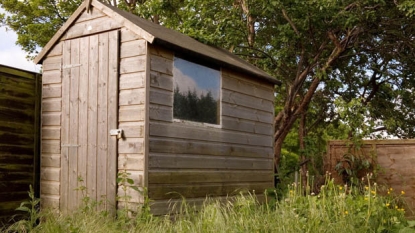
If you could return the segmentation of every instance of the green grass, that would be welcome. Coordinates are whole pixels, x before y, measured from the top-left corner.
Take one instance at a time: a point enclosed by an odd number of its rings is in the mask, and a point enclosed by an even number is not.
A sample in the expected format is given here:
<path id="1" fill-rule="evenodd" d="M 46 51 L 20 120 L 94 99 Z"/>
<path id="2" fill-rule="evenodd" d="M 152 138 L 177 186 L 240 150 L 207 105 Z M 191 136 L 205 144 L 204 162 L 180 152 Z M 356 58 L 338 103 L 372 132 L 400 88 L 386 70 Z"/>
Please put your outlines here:
<path id="1" fill-rule="evenodd" d="M 379 186 L 371 185 L 357 187 L 337 186 L 330 181 L 321 187 L 318 194 L 304 195 L 304 191 L 294 185 L 289 185 L 287 193 L 284 197 L 268 199 L 266 204 L 259 204 L 255 196 L 248 193 L 242 194 L 223 202 L 208 199 L 203 207 L 197 211 L 192 207 L 185 204 L 181 207 L 185 210 L 181 215 L 157 217 L 150 215 L 148 208 L 144 208 L 132 218 L 126 210 L 120 210 L 117 218 L 112 217 L 105 212 L 95 211 L 94 204 L 88 201 L 85 205 L 69 215 L 64 215 L 48 210 L 43 210 L 31 216 L 41 221 L 38 225 L 31 227 L 26 223 L 32 223 L 34 219 L 23 222 L 16 222 L 8 231 L 53 233 L 62 232 L 181 232 L 256 232 L 313 232 L 320 233 L 325 232 L 346 233 L 371 232 L 415 232 L 415 222 L 405 219 L 405 209 L 401 204 L 399 196 L 393 196 L 384 190 L 384 195 L 379 195 Z"/>

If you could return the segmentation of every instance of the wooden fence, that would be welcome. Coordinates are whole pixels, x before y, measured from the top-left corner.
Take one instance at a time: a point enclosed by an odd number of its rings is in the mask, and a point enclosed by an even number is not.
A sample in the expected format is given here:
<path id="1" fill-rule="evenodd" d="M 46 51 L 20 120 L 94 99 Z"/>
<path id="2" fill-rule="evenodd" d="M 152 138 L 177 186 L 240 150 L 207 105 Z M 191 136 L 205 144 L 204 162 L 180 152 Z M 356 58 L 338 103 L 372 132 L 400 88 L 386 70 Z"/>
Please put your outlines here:
<path id="1" fill-rule="evenodd" d="M 36 196 L 39 192 L 39 119 L 41 91 L 40 86 L 41 78 L 40 74 L 0 65 L 0 227 L 13 216 L 20 213 L 15 211 L 21 202 L 28 199 L 29 184 L 33 186 Z"/>
<path id="2" fill-rule="evenodd" d="M 342 179 L 335 169 L 335 166 L 344 159 L 344 156 L 348 154 L 353 154 L 357 156 L 361 156 L 374 164 L 377 172 L 376 177 L 376 182 L 389 188 L 392 188 L 399 195 L 401 191 L 405 191 L 404 200 L 413 211 L 415 210 L 415 140 L 366 140 L 360 148 L 356 149 L 349 143 L 345 141 L 330 141 L 328 144 L 327 156 L 325 160 L 325 169 L 330 172 L 337 183 L 343 183 Z M 370 168 L 367 170 L 363 170 L 362 173 L 372 172 Z"/>

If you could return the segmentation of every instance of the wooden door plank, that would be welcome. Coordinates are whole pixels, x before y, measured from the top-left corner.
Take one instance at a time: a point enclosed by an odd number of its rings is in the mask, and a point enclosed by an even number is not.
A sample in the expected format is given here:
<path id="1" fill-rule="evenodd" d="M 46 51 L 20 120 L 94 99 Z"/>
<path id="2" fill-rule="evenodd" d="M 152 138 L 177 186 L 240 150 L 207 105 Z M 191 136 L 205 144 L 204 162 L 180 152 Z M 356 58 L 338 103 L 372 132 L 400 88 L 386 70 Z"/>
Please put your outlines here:
<path id="1" fill-rule="evenodd" d="M 68 207 L 69 210 L 74 210 L 77 206 L 77 193 L 75 189 L 78 187 L 78 170 L 77 165 L 78 147 L 73 145 L 78 145 L 78 135 L 79 121 L 78 117 L 79 109 L 78 111 L 79 105 L 78 99 L 79 95 L 79 66 L 77 66 L 79 63 L 79 57 L 80 53 L 79 48 L 79 39 L 74 39 L 76 40 L 71 40 L 71 63 L 70 65 L 75 67 L 70 68 L 71 72 L 70 95 L 70 103 L 69 107 L 70 117 L 69 140 L 70 141 L 69 152 L 69 178 L 68 182 L 69 186 Z"/>
<path id="2" fill-rule="evenodd" d="M 86 181 L 87 185 L 87 192 L 90 197 L 95 200 L 99 199 L 98 198 L 97 193 L 97 172 L 96 168 L 97 160 L 97 139 L 98 117 L 97 113 L 98 109 L 97 96 L 99 71 L 98 60 L 99 53 L 98 44 L 98 35 L 90 36 L 89 61 L 89 78 L 88 87 L 89 91 L 88 96 L 88 116 L 87 120 L 88 128 L 88 142 L 87 173 L 87 177 Z"/>
<path id="3" fill-rule="evenodd" d="M 78 138 L 80 146 L 78 152 L 78 175 L 83 181 L 78 182 L 78 186 L 86 186 L 87 172 L 87 166 L 86 168 L 87 161 L 87 157 L 88 149 L 87 145 L 88 137 L 88 121 L 84 120 L 88 118 L 88 82 L 89 68 L 88 64 L 89 56 L 89 37 L 84 37 L 80 39 L 80 50 L 82 54 L 79 59 L 81 66 L 80 65 L 79 86 L 79 127 Z M 78 192 L 78 203 L 81 204 L 84 193 Z"/>
<path id="4" fill-rule="evenodd" d="M 108 95 L 108 33 L 98 34 L 99 42 L 99 68 L 98 91 L 98 126 L 97 130 L 98 132 L 98 144 L 99 142 L 97 153 L 97 191 L 98 199 L 106 199 L 106 176 L 107 162 L 108 144 L 107 146 L 108 138 L 108 131 L 109 133 L 107 122 L 108 110 L 108 102 L 107 104 Z"/>
<path id="5" fill-rule="evenodd" d="M 108 46 L 109 50 L 108 67 L 109 67 L 108 74 L 108 123 L 109 130 L 118 128 L 118 73 L 119 39 L 119 31 L 113 31 L 109 33 L 109 37 Z M 109 136 L 108 141 L 107 181 L 107 199 L 109 203 L 109 209 L 112 213 L 116 206 L 116 186 L 117 164 L 117 138 L 114 136 Z"/>
<path id="6" fill-rule="evenodd" d="M 66 69 L 62 71 L 62 117 L 61 140 L 61 144 L 69 144 L 69 105 L 70 99 L 69 95 L 70 79 L 70 69 Z M 68 158 L 69 152 L 69 147 L 61 147 L 61 159 L 60 196 L 60 209 L 63 211 L 67 209 L 68 205 L 68 193 L 69 189 L 67 181 L 68 181 L 69 162 Z M 64 66 L 70 64 L 71 46 L 70 41 L 65 41 L 63 47 L 63 58 L 62 65 Z"/>

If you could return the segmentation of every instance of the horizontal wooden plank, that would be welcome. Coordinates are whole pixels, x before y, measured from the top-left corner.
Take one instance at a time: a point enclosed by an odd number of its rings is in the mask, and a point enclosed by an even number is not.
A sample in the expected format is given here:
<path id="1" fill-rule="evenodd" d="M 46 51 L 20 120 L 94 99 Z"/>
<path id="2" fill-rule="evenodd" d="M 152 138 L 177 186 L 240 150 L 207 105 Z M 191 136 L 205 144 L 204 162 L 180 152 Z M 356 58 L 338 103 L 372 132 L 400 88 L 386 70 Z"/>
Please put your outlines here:
<path id="1" fill-rule="evenodd" d="M 17 200 L 19 201 L 14 201 L 4 202 L 0 204 L 0 211 L 1 215 L 0 216 L 3 216 L 3 212 L 5 212 L 9 210 L 14 210 L 20 206 L 21 200 Z M 15 211 L 10 212 L 13 213 L 17 214 L 19 212 Z M 25 200 L 27 200 L 26 198 Z"/>
<path id="2" fill-rule="evenodd" d="M 89 12 L 84 11 L 81 15 L 77 18 L 76 23 L 78 23 L 94 19 L 107 16 L 103 12 L 97 9 L 98 8 L 91 7 Z"/>
<path id="3" fill-rule="evenodd" d="M 244 145 L 240 145 L 225 143 L 220 143 L 200 141 L 185 139 L 179 139 L 159 137 L 150 137 L 149 143 L 149 147 L 150 152 L 160 153 L 181 154 L 211 155 L 220 156 L 246 157 L 257 158 L 266 158 L 273 159 L 273 151 L 272 147 L 260 147 Z"/>
<path id="4" fill-rule="evenodd" d="M 29 134 L 5 132 L 0 131 L 0 142 L 4 144 L 13 145 L 17 145 L 15 146 L 22 145 L 33 145 L 34 143 L 35 137 L 34 133 Z M 0 150 L 1 152 L 1 147 Z"/>
<path id="5" fill-rule="evenodd" d="M 165 74 L 169 75 L 173 75 L 173 61 L 169 59 L 166 59 L 166 58 L 154 55 L 151 55 L 150 58 L 150 70 L 152 71 L 156 71 Z"/>
<path id="6" fill-rule="evenodd" d="M 125 27 L 124 26 L 121 30 L 121 42 L 125 42 L 133 40 L 142 39 L 142 37 L 138 34 L 137 34 Z"/>
<path id="7" fill-rule="evenodd" d="M 0 164 L 6 165 L 8 164 L 12 165 L 11 164 L 19 165 L 17 164 L 24 165 L 29 165 L 33 164 L 34 158 L 33 153 L 29 154 L 18 154 L 6 153 L 2 147 L 0 150 Z"/>
<path id="8" fill-rule="evenodd" d="M 195 155 L 189 154 L 185 155 L 175 154 L 162 154 L 150 153 L 149 160 L 149 172 L 155 169 L 157 170 L 162 169 L 213 169 L 236 170 L 267 170 L 269 171 L 273 169 L 273 158 L 246 158 L 227 156 L 215 156 Z"/>
<path id="9" fill-rule="evenodd" d="M 13 110 L 17 110 L 18 112 L 22 112 L 22 110 L 27 111 L 34 111 L 35 107 L 35 105 L 34 101 L 17 98 L 12 97 L 0 96 L 0 108 L 5 109 Z M 7 115 L 5 114 L 3 113 L 3 115 Z"/>
<path id="10" fill-rule="evenodd" d="M 47 195 L 44 193 L 43 192 L 40 198 L 42 200 L 40 201 L 42 210 L 43 209 L 57 209 L 59 208 L 59 204 L 60 198 L 58 195 Z"/>
<path id="11" fill-rule="evenodd" d="M 153 104 L 151 104 L 149 108 L 149 116 L 150 120 L 156 120 L 161 121 L 172 122 L 173 120 L 173 108 L 169 106 L 164 106 Z"/>
<path id="12" fill-rule="evenodd" d="M 132 170 L 145 171 L 144 156 L 143 154 L 119 154 L 118 159 L 118 169 L 123 170 Z"/>
<path id="13" fill-rule="evenodd" d="M 49 71 L 52 70 L 61 70 L 62 58 L 61 56 L 50 56 L 52 57 L 47 57 L 43 62 L 42 68 L 43 72 Z"/>
<path id="14" fill-rule="evenodd" d="M 124 58 L 142 55 L 145 55 L 147 51 L 146 50 L 146 46 L 147 42 L 143 39 L 139 40 L 134 40 L 126 42 L 121 43 L 120 56 L 120 58 Z"/>
<path id="15" fill-rule="evenodd" d="M 143 180 L 144 174 L 144 172 L 143 171 L 131 170 L 127 170 L 124 172 L 127 172 L 129 178 L 133 180 L 133 184 L 129 184 L 128 181 L 126 184 L 122 184 L 124 185 L 129 189 L 130 189 L 129 186 L 134 186 L 138 188 L 142 188 L 143 186 L 144 178 Z M 119 186 L 121 186 L 120 184 Z"/>
<path id="16" fill-rule="evenodd" d="M 150 122 L 150 136 L 154 136 L 172 138 L 191 139 L 196 140 L 218 142 L 232 143 L 237 144 L 258 146 L 269 147 L 273 147 L 273 138 L 269 136 L 259 135 L 252 135 L 252 134 L 229 131 L 225 131 L 221 129 L 211 128 L 199 126 L 192 126 L 184 124 L 178 123 L 172 123 Z"/>
<path id="17" fill-rule="evenodd" d="M 42 83 L 45 84 L 52 84 L 61 83 L 62 81 L 61 71 L 59 70 L 51 70 L 43 72 L 42 77 Z"/>
<path id="18" fill-rule="evenodd" d="M 34 168 L 30 169 L 26 169 L 28 168 L 20 170 L 7 172 L 2 172 L 0 175 L 0 184 L 3 183 L 3 184 L 11 181 L 16 182 L 25 183 L 23 182 L 29 183 L 33 182 L 34 178 Z M 13 192 L 13 190 L 8 190 L 11 192 Z M 4 164 L 0 165 L 0 166 L 4 166 L 2 165 Z M 1 203 L 1 198 L 0 201 Z"/>
<path id="19" fill-rule="evenodd" d="M 119 93 L 119 104 L 120 106 L 127 105 L 140 105 L 145 103 L 146 101 L 146 92 L 144 88 L 138 88 L 140 89 L 135 89 L 121 90 Z"/>
<path id="20" fill-rule="evenodd" d="M 165 89 L 165 90 L 173 92 L 173 77 L 170 75 L 165 74 L 158 72 L 154 72 L 153 70 L 150 74 L 150 85 L 151 87 L 155 87 L 161 89 Z"/>
<path id="21" fill-rule="evenodd" d="M 0 172 L 5 173 L 12 173 L 25 171 L 29 172 L 33 172 L 33 163 L 29 163 L 31 164 L 0 164 Z M 14 182 L 20 183 L 24 183 L 26 182 L 16 182 L 19 180 L 1 180 L 2 182 L 11 183 L 16 183 Z M 27 183 L 31 183 L 29 182 L 31 181 L 27 182 Z"/>
<path id="22" fill-rule="evenodd" d="M 42 102 L 42 112 L 60 112 L 62 109 L 62 103 L 61 98 L 50 98 L 46 99 L 43 99 Z"/>
<path id="23" fill-rule="evenodd" d="M 222 92 L 222 101 L 227 103 L 233 105 L 243 106 L 248 108 L 253 109 L 259 110 L 272 113 L 274 112 L 274 105 L 273 101 L 263 99 L 247 95 L 237 92 L 224 89 Z"/>
<path id="24" fill-rule="evenodd" d="M 59 42 L 55 44 L 52 48 L 47 55 L 49 57 L 62 55 L 62 51 L 63 43 L 61 42 Z"/>
<path id="25" fill-rule="evenodd" d="M 43 85 L 42 90 L 42 98 L 48 98 L 61 97 L 62 95 L 62 88 L 61 84 L 45 84 L 47 85 Z"/>
<path id="26" fill-rule="evenodd" d="M 2 142 L 0 142 L 0 145 L 2 153 L 6 154 L 25 155 L 29 155 L 34 153 L 33 148 L 33 144 L 23 145 L 18 145 L 2 144 Z"/>
<path id="27" fill-rule="evenodd" d="M 120 106 L 119 111 L 119 120 L 120 122 L 133 121 L 144 121 L 145 115 L 145 110 L 144 105 L 133 105 L 129 106 Z"/>
<path id="28" fill-rule="evenodd" d="M 119 124 L 119 128 L 123 130 L 123 136 L 126 138 L 141 138 L 145 136 L 144 133 L 144 122 L 142 121 L 135 121 L 131 122 L 120 122 Z"/>
<path id="29" fill-rule="evenodd" d="M 41 197 L 46 194 L 53 195 L 59 195 L 59 189 L 60 187 L 59 182 L 53 181 L 41 181 L 40 183 L 40 187 Z"/>
<path id="30" fill-rule="evenodd" d="M 269 81 L 262 79 L 258 79 L 254 77 L 251 75 L 237 71 L 237 70 L 224 67 L 223 69 L 222 67 L 222 75 L 227 77 L 236 79 L 244 82 L 249 83 L 258 87 L 269 90 L 274 91 L 275 84 L 269 83 Z"/>
<path id="31" fill-rule="evenodd" d="M 42 169 L 45 167 L 51 167 L 60 168 L 60 162 L 61 156 L 60 154 L 56 154 L 42 153 L 40 161 L 41 161 L 41 165 Z"/>
<path id="32" fill-rule="evenodd" d="M 144 152 L 144 139 L 142 138 L 125 138 L 127 139 L 120 140 L 118 144 L 118 153 L 121 154 L 143 154 Z"/>
<path id="33" fill-rule="evenodd" d="M 8 188 L 7 189 L 3 188 L 4 189 L 0 189 L 0 193 L 9 193 L 10 195 L 10 190 L 13 190 L 14 193 L 18 193 L 25 192 L 29 191 L 29 188 L 31 184 L 33 187 L 33 182 L 25 181 L 3 181 L 4 185 Z M 0 205 L 1 207 L 1 203 Z"/>
<path id="34" fill-rule="evenodd" d="M 122 59 L 121 58 L 120 65 L 120 74 L 133 73 L 137 72 L 141 72 L 145 71 L 146 67 L 146 55 L 142 55 L 140 56 L 130 57 Z"/>
<path id="35" fill-rule="evenodd" d="M 77 23 L 71 26 L 62 37 L 62 40 L 66 40 L 83 36 L 95 34 L 100 32 L 112 30 L 116 29 L 121 28 L 121 26 L 118 22 L 114 20 L 109 17 L 99 17 L 101 18 L 97 18 Z"/>
<path id="36" fill-rule="evenodd" d="M 244 79 L 238 78 L 235 77 L 223 72 L 222 75 L 222 88 L 228 90 L 241 93 L 252 96 L 258 98 L 270 101 L 274 101 L 275 98 L 273 89 L 272 88 L 268 88 L 264 86 L 257 83 L 248 81 Z M 272 87 L 272 85 L 269 86 Z"/>
<path id="37" fill-rule="evenodd" d="M 40 175 L 40 179 L 43 181 L 60 181 L 60 168 L 48 167 L 42 167 Z"/>
<path id="38" fill-rule="evenodd" d="M 169 60 L 173 61 L 174 57 L 174 52 L 173 54 L 172 50 L 166 49 L 165 47 L 154 45 L 150 45 L 150 53 L 153 55 L 164 58 L 168 60 Z"/>
<path id="39" fill-rule="evenodd" d="M 150 103 L 153 104 L 157 104 L 167 106 L 173 106 L 173 92 L 160 89 L 152 87 L 151 89 L 150 87 Z"/>
<path id="40" fill-rule="evenodd" d="M 41 117 L 42 119 L 42 125 L 45 126 L 60 126 L 61 120 L 61 116 L 60 112 L 44 112 Z"/>
<path id="41" fill-rule="evenodd" d="M 25 192 L 15 192 L 11 193 L 11 192 L 4 193 L 0 193 L 0 205 L 4 204 L 2 203 L 13 202 L 18 202 L 28 201 L 29 197 L 27 191 L 23 191 Z"/>
<path id="42" fill-rule="evenodd" d="M 44 139 L 54 139 L 59 140 L 61 135 L 60 127 L 54 126 L 50 127 L 44 126 L 43 128 L 42 126 L 42 131 L 41 138 Z"/>
<path id="43" fill-rule="evenodd" d="M 32 74 L 29 75 L 28 78 L 24 76 L 18 76 L 2 73 L 0 71 L 0 82 L 2 89 L 1 89 L 3 94 L 4 91 L 12 90 L 12 91 L 17 89 L 18 91 L 16 92 L 23 92 L 28 89 L 33 89 L 35 86 L 34 75 Z M 4 67 L 0 67 L 0 69 L 2 68 Z"/>
<path id="44" fill-rule="evenodd" d="M 17 122 L 22 122 L 26 124 L 31 124 L 34 120 L 34 113 L 33 109 L 15 109 L 13 108 L 0 106 L 0 120 L 3 122 L 14 122 L 19 123 Z"/>
<path id="45" fill-rule="evenodd" d="M 192 198 L 212 196 L 218 196 L 233 195 L 237 194 L 242 191 L 247 191 L 259 193 L 263 193 L 267 188 L 273 188 L 273 182 L 271 181 L 269 182 L 247 183 L 214 183 L 193 185 L 168 185 L 164 184 L 160 185 L 149 184 L 148 190 L 148 194 L 149 198 L 154 200 L 161 199 L 178 198 L 182 196 L 188 198 Z"/>
<path id="46" fill-rule="evenodd" d="M 217 183 L 254 182 L 273 182 L 274 177 L 274 173 L 271 169 L 267 170 L 254 171 L 252 170 L 247 171 L 217 170 L 204 170 L 200 169 L 196 170 L 189 170 L 185 171 L 181 170 L 150 170 L 148 174 L 149 178 L 148 179 L 149 184 L 187 184 L 191 183 L 197 185 L 201 183 Z"/>
<path id="47" fill-rule="evenodd" d="M 32 134 L 34 126 L 32 122 L 25 121 L 27 122 L 20 121 L 16 122 L 6 121 L 0 118 L 0 131 L 5 132 L 21 134 Z"/>
<path id="48" fill-rule="evenodd" d="M 222 128 L 231 130 L 249 133 L 255 134 L 268 135 L 268 136 L 273 135 L 273 125 L 260 122 L 242 119 L 234 118 L 235 117 L 222 116 L 221 123 L 222 121 Z"/>
<path id="49" fill-rule="evenodd" d="M 251 120 L 252 121 L 273 124 L 274 117 L 273 113 L 248 108 L 236 105 L 234 105 L 226 103 L 222 103 L 222 114 L 223 116 L 227 116 L 239 119 Z"/>
<path id="50" fill-rule="evenodd" d="M 42 140 L 41 147 L 41 152 L 44 153 L 59 154 L 61 149 L 60 140 Z"/>
<path id="51" fill-rule="evenodd" d="M 134 73 L 129 73 L 120 75 L 120 79 L 119 84 L 120 90 L 132 89 L 139 88 L 144 88 L 145 74 L 145 72 L 136 72 Z"/>
<path id="52" fill-rule="evenodd" d="M 125 191 L 119 186 L 117 191 L 117 195 L 120 199 L 119 207 L 117 208 L 121 209 L 125 208 L 125 205 L 127 204 L 127 205 L 130 210 L 134 210 L 140 207 L 137 206 L 130 208 L 131 207 L 132 207 L 130 203 L 140 203 L 144 203 L 144 197 L 141 192 L 139 192 L 131 188 L 127 188 Z M 129 198 L 128 201 L 129 203 L 126 203 L 122 199 L 125 195 L 126 196 Z"/>
<path id="53" fill-rule="evenodd" d="M 1 65 L 3 66 L 0 66 L 0 78 L 1 76 L 14 77 L 18 77 L 21 79 L 35 79 L 36 73 L 23 70 L 16 68 L 5 66 Z"/>

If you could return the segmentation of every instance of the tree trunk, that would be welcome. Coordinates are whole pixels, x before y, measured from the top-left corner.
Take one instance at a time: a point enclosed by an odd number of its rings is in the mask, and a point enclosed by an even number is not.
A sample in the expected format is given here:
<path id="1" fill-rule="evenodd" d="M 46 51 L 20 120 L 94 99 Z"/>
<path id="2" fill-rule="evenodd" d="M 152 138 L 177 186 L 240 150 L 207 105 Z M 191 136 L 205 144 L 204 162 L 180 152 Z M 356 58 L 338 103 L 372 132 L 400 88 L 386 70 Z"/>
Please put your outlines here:
<path id="1" fill-rule="evenodd" d="M 300 168 L 301 172 L 301 176 L 303 187 L 306 188 L 308 184 L 307 175 L 307 164 L 305 152 L 305 143 L 304 139 L 306 135 L 306 112 L 303 112 L 301 115 L 298 134 L 299 138 L 300 156 L 300 162 L 301 166 Z"/>

